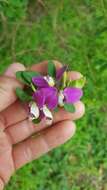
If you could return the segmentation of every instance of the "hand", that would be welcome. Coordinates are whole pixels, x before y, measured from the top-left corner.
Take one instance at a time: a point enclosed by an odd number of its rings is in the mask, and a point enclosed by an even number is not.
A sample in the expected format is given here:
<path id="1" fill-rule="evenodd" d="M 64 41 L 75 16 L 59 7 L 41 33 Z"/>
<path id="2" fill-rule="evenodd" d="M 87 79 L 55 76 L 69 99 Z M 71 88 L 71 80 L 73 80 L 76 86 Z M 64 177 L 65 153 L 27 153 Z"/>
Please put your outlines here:
<path id="1" fill-rule="evenodd" d="M 61 108 L 58 112 L 54 114 L 54 121 L 52 127 L 47 127 L 46 123 L 42 122 L 36 126 L 27 119 L 27 112 L 24 106 L 17 99 L 15 93 L 15 88 L 22 85 L 15 79 L 15 75 L 16 71 L 23 70 L 25 69 L 23 65 L 19 64 L 12 64 L 8 69 L 3 76 L 0 76 L 0 190 L 2 190 L 5 184 L 9 181 L 10 177 L 16 170 L 32 160 L 36 159 L 45 153 L 65 142 L 72 137 L 75 131 L 75 124 L 73 121 L 81 117 L 84 113 L 84 107 L 83 103 L 79 101 L 75 105 L 76 109 L 76 113 L 68 113 Z M 47 61 L 43 62 L 33 66 L 32 69 L 45 74 L 47 67 Z M 81 74 L 77 72 L 69 72 L 69 77 L 75 80 L 76 79 L 81 77 Z M 57 68 L 61 67 L 61 63 L 54 61 Z"/>

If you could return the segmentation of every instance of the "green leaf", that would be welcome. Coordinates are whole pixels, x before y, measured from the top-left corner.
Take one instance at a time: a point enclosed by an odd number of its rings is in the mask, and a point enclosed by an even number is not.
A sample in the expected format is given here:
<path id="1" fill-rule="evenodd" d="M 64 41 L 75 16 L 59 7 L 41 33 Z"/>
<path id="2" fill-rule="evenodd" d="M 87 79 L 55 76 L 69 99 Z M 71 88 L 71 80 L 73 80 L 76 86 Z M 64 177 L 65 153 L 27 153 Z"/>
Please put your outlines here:
<path id="1" fill-rule="evenodd" d="M 25 91 L 18 87 L 16 89 L 16 94 L 19 99 L 24 102 L 28 102 L 32 100 L 32 96 L 28 95 Z"/>
<path id="2" fill-rule="evenodd" d="M 62 88 L 65 88 L 66 87 L 67 79 L 67 72 L 65 71 L 63 75 L 62 82 Z"/>
<path id="3" fill-rule="evenodd" d="M 22 75 L 26 82 L 28 82 L 30 85 L 32 81 L 32 77 L 39 76 L 40 74 L 36 72 L 32 71 L 24 71 L 23 70 Z"/>
<path id="4" fill-rule="evenodd" d="M 41 123 L 39 122 L 41 121 L 40 118 L 36 118 L 38 119 L 34 119 L 31 121 L 35 124 Z"/>
<path id="5" fill-rule="evenodd" d="M 73 104 L 66 104 L 65 102 L 64 106 L 65 110 L 69 112 L 74 113 L 75 112 L 75 108 Z"/>
<path id="6" fill-rule="evenodd" d="M 83 88 L 86 82 L 86 77 L 82 77 L 82 78 L 72 81 L 68 82 L 68 86 L 70 87 Z"/>
<path id="7" fill-rule="evenodd" d="M 48 64 L 48 75 L 54 78 L 56 77 L 56 71 L 55 64 L 51 61 L 49 61 Z"/>
<path id="8" fill-rule="evenodd" d="M 34 92 L 36 91 L 36 88 L 32 82 L 31 83 L 31 87 Z"/>
<path id="9" fill-rule="evenodd" d="M 59 110 L 57 106 L 54 110 L 55 113 L 56 111 L 56 114 Z"/>
<path id="10" fill-rule="evenodd" d="M 27 85 L 30 85 L 32 81 L 32 77 L 37 76 L 41 75 L 40 74 L 36 72 L 32 71 L 20 71 L 16 72 L 16 78 L 22 82 L 23 83 Z"/>
<path id="11" fill-rule="evenodd" d="M 23 71 L 18 71 L 17 73 L 16 71 L 16 76 L 17 80 L 18 80 L 24 84 L 29 85 L 29 83 L 24 79 L 23 75 Z"/>

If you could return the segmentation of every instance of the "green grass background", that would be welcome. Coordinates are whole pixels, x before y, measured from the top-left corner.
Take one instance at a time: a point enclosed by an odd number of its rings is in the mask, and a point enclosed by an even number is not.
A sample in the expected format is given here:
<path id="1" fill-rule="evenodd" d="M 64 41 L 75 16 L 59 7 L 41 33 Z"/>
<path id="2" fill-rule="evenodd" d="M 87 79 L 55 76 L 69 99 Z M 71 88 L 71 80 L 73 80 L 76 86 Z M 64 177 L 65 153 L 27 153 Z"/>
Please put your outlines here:
<path id="1" fill-rule="evenodd" d="M 67 143 L 46 155 L 19 170 L 12 178 L 6 188 L 6 190 L 107 190 L 107 92 L 107 14 L 107 0 L 38 0 L 0 0 L 0 71 L 1 73 L 13 62 L 17 61 L 29 66 L 40 61 L 47 59 L 56 59 L 65 64 L 69 64 L 71 70 L 77 70 L 83 73 L 87 78 L 87 83 L 85 87 L 83 100 L 86 106 L 86 113 L 84 117 L 77 122 L 77 131 L 74 137 Z"/>

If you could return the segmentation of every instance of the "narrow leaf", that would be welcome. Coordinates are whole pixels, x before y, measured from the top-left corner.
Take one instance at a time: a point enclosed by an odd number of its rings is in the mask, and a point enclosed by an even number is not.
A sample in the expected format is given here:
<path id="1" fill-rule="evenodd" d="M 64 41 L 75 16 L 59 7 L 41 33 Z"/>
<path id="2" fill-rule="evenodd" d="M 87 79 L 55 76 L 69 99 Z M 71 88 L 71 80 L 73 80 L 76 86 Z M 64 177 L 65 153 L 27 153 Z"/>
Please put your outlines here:
<path id="1" fill-rule="evenodd" d="M 65 102 L 64 106 L 65 110 L 69 112 L 74 113 L 75 112 L 75 108 L 73 104 L 66 104 Z"/>
<path id="2" fill-rule="evenodd" d="M 31 81 L 31 87 L 34 92 L 36 91 L 36 89 L 33 83 Z"/>
<path id="3" fill-rule="evenodd" d="M 48 75 L 54 78 L 56 77 L 56 71 L 55 64 L 51 61 L 49 61 L 48 64 Z"/>
<path id="4" fill-rule="evenodd" d="M 16 94 L 19 99 L 24 102 L 28 102 L 32 100 L 32 96 L 28 95 L 25 91 L 18 87 L 16 89 Z"/>
<path id="5" fill-rule="evenodd" d="M 54 110 L 55 113 L 56 111 L 56 114 L 59 110 L 57 106 Z"/>
<path id="6" fill-rule="evenodd" d="M 62 80 L 62 87 L 65 88 L 66 87 L 67 79 L 67 72 L 65 70 Z"/>
<path id="7" fill-rule="evenodd" d="M 40 74 L 36 72 L 32 71 L 20 71 L 16 72 L 16 78 L 22 82 L 23 83 L 27 85 L 30 85 L 32 81 L 32 77 L 37 76 L 41 75 Z"/>
<path id="8" fill-rule="evenodd" d="M 16 76 L 17 80 L 18 80 L 24 84 L 29 85 L 29 83 L 24 79 L 23 75 L 23 71 L 18 71 L 17 73 L 16 71 Z"/>
<path id="9" fill-rule="evenodd" d="M 72 81 L 69 81 L 68 83 L 69 88 L 70 87 L 83 88 L 86 82 L 86 77 L 82 77 L 82 78 Z"/>
<path id="10" fill-rule="evenodd" d="M 23 71 L 22 73 L 23 77 L 27 83 L 28 82 L 30 85 L 32 81 L 32 79 L 34 76 L 39 76 L 40 74 L 36 72 L 32 71 Z"/>

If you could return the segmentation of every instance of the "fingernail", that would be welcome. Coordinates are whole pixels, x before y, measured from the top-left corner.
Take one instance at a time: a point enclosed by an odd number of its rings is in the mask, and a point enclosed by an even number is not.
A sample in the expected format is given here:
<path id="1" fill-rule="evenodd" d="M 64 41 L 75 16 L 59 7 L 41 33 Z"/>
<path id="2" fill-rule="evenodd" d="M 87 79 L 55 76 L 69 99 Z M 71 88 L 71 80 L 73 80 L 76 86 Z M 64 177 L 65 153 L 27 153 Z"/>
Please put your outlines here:
<path id="1" fill-rule="evenodd" d="M 24 71 L 25 69 L 24 65 L 19 63 L 14 63 L 10 65 L 7 69 L 4 74 L 5 76 L 14 77 L 15 77 L 17 71 Z"/>

